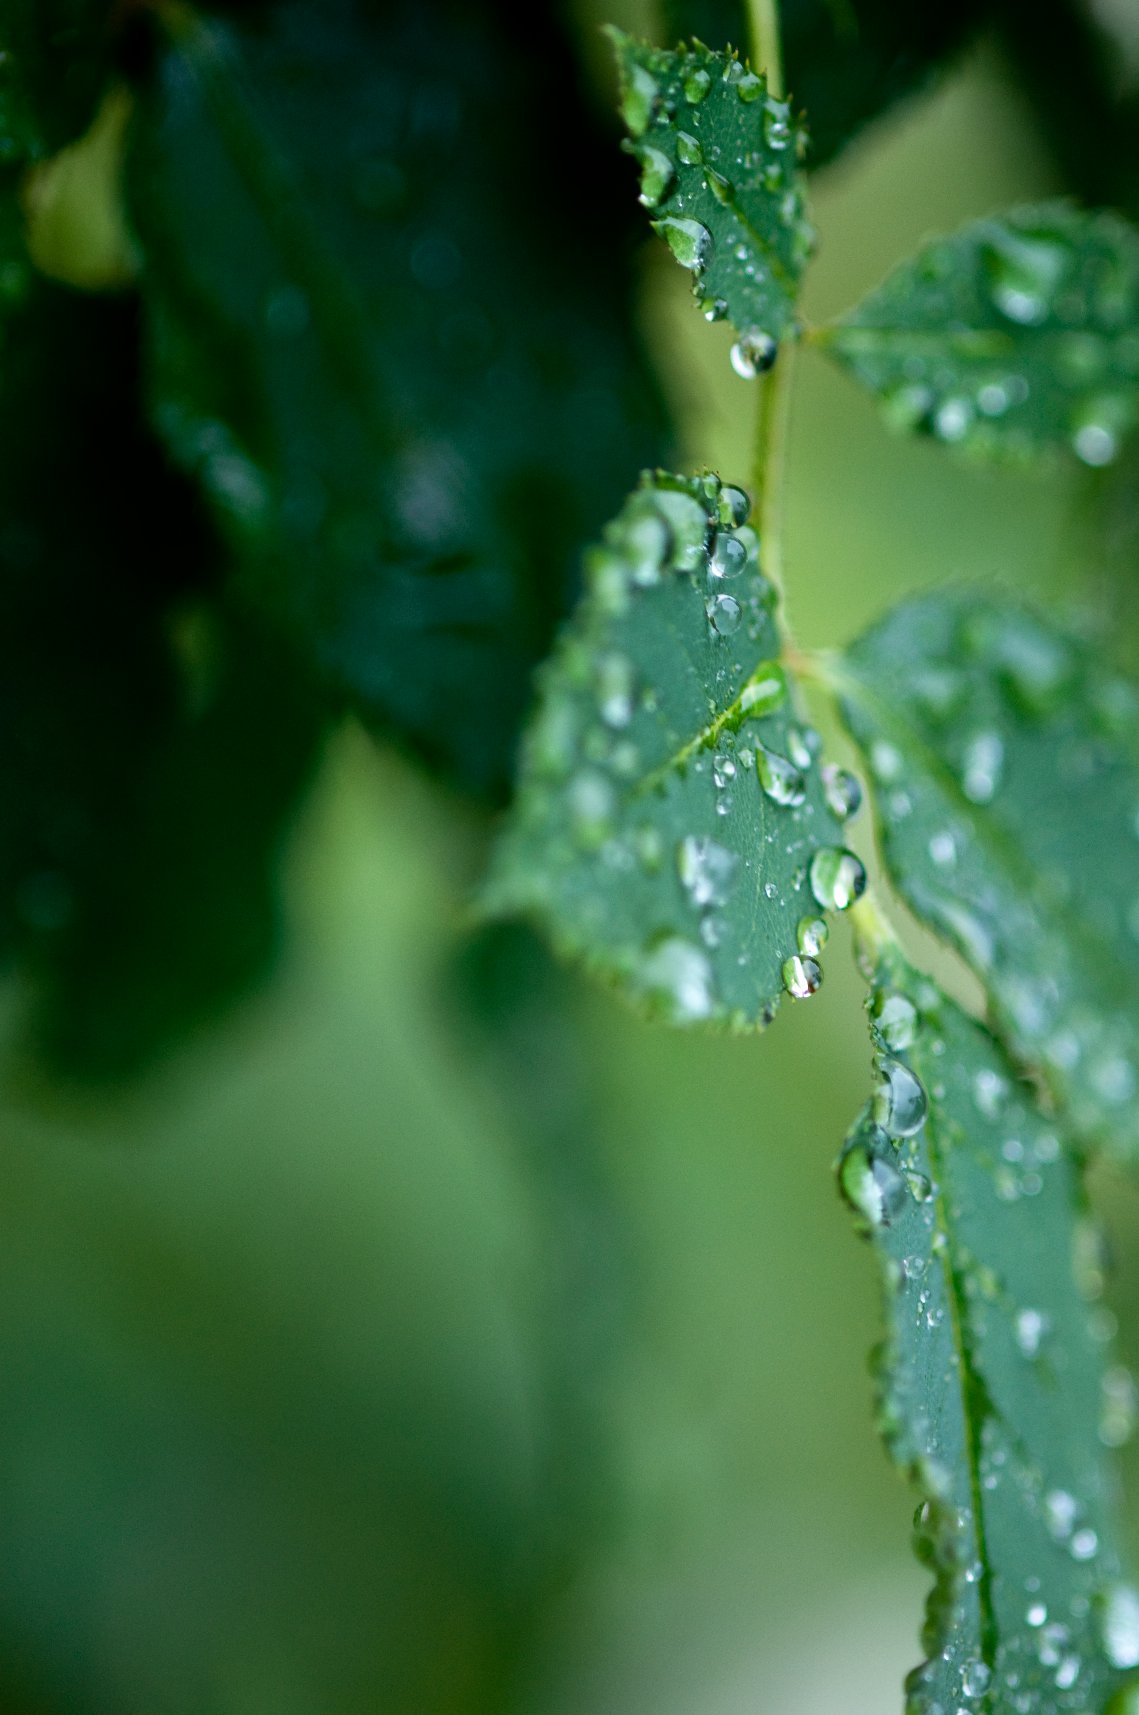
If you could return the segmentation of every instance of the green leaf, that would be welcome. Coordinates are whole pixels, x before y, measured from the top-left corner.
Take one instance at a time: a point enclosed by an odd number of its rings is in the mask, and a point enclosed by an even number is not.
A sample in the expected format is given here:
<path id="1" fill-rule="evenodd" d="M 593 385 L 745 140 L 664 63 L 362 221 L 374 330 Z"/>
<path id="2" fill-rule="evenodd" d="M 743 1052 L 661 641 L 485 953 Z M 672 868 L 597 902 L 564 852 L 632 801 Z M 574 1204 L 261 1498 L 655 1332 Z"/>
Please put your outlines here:
<path id="1" fill-rule="evenodd" d="M 866 125 L 929 82 L 938 67 L 962 47 L 988 7 L 984 0 L 926 0 L 921 6 L 899 5 L 896 0 L 782 0 L 779 12 L 786 83 L 811 125 L 808 164 L 813 169 L 833 160 Z M 667 37 L 741 46 L 748 40 L 746 9 L 741 0 L 664 0 Z"/>
<path id="2" fill-rule="evenodd" d="M 972 1715 L 1066 1715 L 1098 1710 L 1139 1660 L 1139 1593 L 1120 1577 L 1115 1471 L 1106 1447 L 1118 1445 L 1131 1428 L 1133 1384 L 1125 1372 L 1105 1368 L 1102 1269 L 1075 1162 L 989 1035 L 888 948 L 877 952 L 870 1005 L 877 1089 L 842 1153 L 839 1178 L 880 1258 L 888 1333 L 877 1360 L 881 1425 L 892 1456 L 921 1491 L 915 1547 L 936 1575 L 922 1642 L 928 1658 L 909 1678 L 907 1708 L 914 1715 L 967 1711 Z"/>
<path id="3" fill-rule="evenodd" d="M 986 986 L 995 1022 L 1022 1063 L 1043 1074 L 1080 1139 L 1135 1156 L 1139 1142 L 1139 766 L 1136 692 L 1102 668 L 1098 655 L 1012 604 L 965 590 L 905 603 L 853 646 L 837 671 L 846 724 L 868 757 L 884 854 L 892 879 L 917 916 L 956 945 Z"/>
<path id="4" fill-rule="evenodd" d="M 759 569 L 757 535 L 745 524 L 746 496 L 713 478 L 647 477 L 586 562 L 587 593 L 541 678 L 538 708 L 525 744 L 518 795 L 486 893 L 491 911 L 532 913 L 558 944 L 647 1008 L 680 1023 L 719 1020 L 743 1029 L 768 1021 L 783 990 L 807 995 L 821 980 L 816 957 L 827 931 L 819 907 L 849 905 L 865 883 L 862 865 L 836 843 L 856 795 L 851 778 L 817 767 L 818 736 L 801 724 L 779 655 L 773 590 Z"/>
<path id="5" fill-rule="evenodd" d="M 641 165 L 641 201 L 653 212 L 653 226 L 693 276 L 693 291 L 710 319 L 729 318 L 751 348 L 752 373 L 774 361 L 775 345 L 793 324 L 799 282 L 814 239 L 805 217 L 799 157 L 806 137 L 787 104 L 768 96 L 766 79 L 733 54 L 714 53 L 698 44 L 687 50 L 661 51 L 614 29 L 622 92 L 622 114 L 632 137 L 628 146 Z"/>
<path id="6" fill-rule="evenodd" d="M 6 0 L 0 12 L 0 164 L 45 158 L 79 136 L 89 124 L 109 75 L 112 62 L 111 19 L 116 10 L 114 0 Z"/>
<path id="7" fill-rule="evenodd" d="M 821 343 L 879 398 L 892 425 L 928 434 L 973 454 L 1022 461 L 1059 448 L 1091 466 L 1110 464 L 1139 417 L 1139 233 L 1113 214 L 1086 212 L 1055 201 L 976 222 L 949 238 L 936 241 L 901 266 L 852 312 L 821 334 Z"/>
<path id="8" fill-rule="evenodd" d="M 477 788 L 504 789 L 531 676 L 575 590 L 580 550 L 626 489 L 630 471 L 657 451 L 661 415 L 633 336 L 620 200 L 558 37 L 535 18 L 518 41 L 493 8 L 291 0 L 223 24 L 180 7 L 137 115 L 130 166 L 132 208 L 143 250 L 155 420 L 178 461 L 198 476 L 234 549 L 244 598 L 283 625 L 338 696 Z M 567 217 L 559 189 L 588 181 L 588 209 Z"/>
<path id="9" fill-rule="evenodd" d="M 126 302 L 86 298 L 40 283 L 6 327 L 0 421 L 0 954 L 29 980 L 37 1045 L 69 1072 L 100 1074 L 128 1070 L 260 973 L 277 940 L 276 859 L 290 812 L 313 764 L 323 721 L 292 658 L 247 618 L 217 609 L 215 555 L 191 490 L 168 468 L 138 415 L 137 314 Z"/>

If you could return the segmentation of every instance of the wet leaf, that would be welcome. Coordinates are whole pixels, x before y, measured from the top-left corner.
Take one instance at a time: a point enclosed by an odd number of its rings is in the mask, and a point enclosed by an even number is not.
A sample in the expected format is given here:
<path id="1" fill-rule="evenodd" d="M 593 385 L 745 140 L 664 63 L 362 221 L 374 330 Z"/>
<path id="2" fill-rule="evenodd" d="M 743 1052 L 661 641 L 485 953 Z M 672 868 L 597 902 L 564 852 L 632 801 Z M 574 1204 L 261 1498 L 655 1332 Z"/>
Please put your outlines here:
<path id="1" fill-rule="evenodd" d="M 881 1425 L 892 1456 L 922 1494 L 916 1529 L 916 1551 L 936 1575 L 922 1640 L 927 1659 L 907 1681 L 911 1713 L 1017 1711 L 1021 1715 L 1080 1715 L 1099 1708 L 1139 1660 L 1139 1594 L 1120 1577 L 1115 1471 L 1108 1449 L 1128 1433 L 1134 1383 L 1106 1361 L 1101 1268 L 1075 1162 L 989 1035 L 887 947 L 875 954 L 870 1005 L 877 1091 L 845 1147 L 840 1179 L 876 1251 L 883 1274 L 887 1334 L 877 1362 Z"/>
<path id="2" fill-rule="evenodd" d="M 729 318 L 741 335 L 759 341 L 779 341 L 793 321 L 799 282 L 814 239 L 805 217 L 799 157 L 805 137 L 788 104 L 768 96 L 766 80 L 734 54 L 715 53 L 701 46 L 664 52 L 614 30 L 622 86 L 622 114 L 631 135 L 628 146 L 641 166 L 641 200 L 652 213 L 654 229 L 667 241 L 678 261 L 693 274 L 693 290 L 710 319 Z M 768 367 L 775 355 L 773 345 L 756 367 Z"/>
<path id="3" fill-rule="evenodd" d="M 111 21 L 116 9 L 114 0 L 6 0 L 0 14 L 0 164 L 43 159 L 79 136 L 90 122 L 112 67 Z"/>
<path id="4" fill-rule="evenodd" d="M 199 478 L 234 549 L 243 597 L 283 626 L 343 701 L 476 789 L 504 789 L 533 669 L 574 592 L 581 548 L 625 492 L 632 471 L 657 452 L 661 415 L 633 336 L 619 189 L 551 24 L 534 19 L 517 43 L 497 8 L 288 0 L 223 23 L 173 7 L 153 84 L 141 95 L 131 160 L 132 210 L 143 249 L 155 421 L 178 461 Z M 553 190 L 571 183 L 590 187 L 571 220 Z"/>
<path id="5" fill-rule="evenodd" d="M 955 235 L 931 244 L 900 267 L 853 311 L 819 336 L 825 348 L 881 399 L 887 419 L 897 427 L 924 433 L 976 455 L 1023 461 L 1060 448 L 1093 468 L 1112 463 L 1139 415 L 1139 233 L 1117 216 L 1053 201 L 973 223 Z"/>
<path id="6" fill-rule="evenodd" d="M 779 9 L 785 79 L 797 111 L 805 112 L 809 126 L 808 167 L 815 168 L 832 160 L 870 123 L 929 82 L 939 67 L 963 46 L 987 7 L 978 0 L 929 0 L 920 6 L 898 5 L 896 0 L 784 0 Z M 669 41 L 694 38 L 718 47 L 729 43 L 741 48 L 749 40 L 745 6 L 741 0 L 664 0 L 665 23 Z"/>
<path id="7" fill-rule="evenodd" d="M 1134 1156 L 1139 1149 L 1139 764 L 1135 740 L 1139 699 L 1131 686 L 1109 675 L 1095 653 L 1013 604 L 966 590 L 911 601 L 893 612 L 850 650 L 838 671 L 846 723 L 869 759 L 884 855 L 893 881 L 918 917 L 954 944 L 982 979 L 996 1024 L 1020 1060 L 1044 1075 L 1079 1139 Z"/>
<path id="8" fill-rule="evenodd" d="M 498 852 L 486 900 L 492 912 L 531 914 L 568 951 L 650 1010 L 681 1024 L 717 1019 L 743 1028 L 766 1022 L 785 988 L 803 997 L 819 984 L 817 956 L 827 931 L 820 907 L 849 905 L 865 883 L 862 866 L 841 847 L 841 823 L 827 800 L 843 782 L 818 766 L 818 736 L 801 724 L 779 654 L 772 588 L 759 570 L 756 535 L 745 523 L 745 496 L 711 478 L 691 480 L 647 476 L 586 562 L 587 591 L 541 679 L 538 707 L 525 743 L 518 797 Z"/>
<path id="9" fill-rule="evenodd" d="M 118 1073 L 134 1066 L 261 973 L 278 939 L 276 868 L 283 831 L 314 759 L 323 721 L 292 657 L 248 619 L 216 605 L 214 551 L 189 487 L 168 468 L 138 415 L 137 315 L 125 302 L 96 300 L 39 283 L 5 330 L 0 450 L 0 957 L 27 977 L 38 1046 L 69 1073 Z"/>

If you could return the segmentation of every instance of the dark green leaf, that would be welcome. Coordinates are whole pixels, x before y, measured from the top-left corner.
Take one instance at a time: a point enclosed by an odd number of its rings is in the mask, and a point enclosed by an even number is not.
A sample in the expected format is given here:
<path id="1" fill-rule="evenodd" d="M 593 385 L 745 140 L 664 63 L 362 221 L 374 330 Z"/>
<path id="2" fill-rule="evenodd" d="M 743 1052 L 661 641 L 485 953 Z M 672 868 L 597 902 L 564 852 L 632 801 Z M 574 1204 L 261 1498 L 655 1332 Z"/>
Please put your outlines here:
<path id="1" fill-rule="evenodd" d="M 31 976 L 40 1041 L 72 1071 L 119 1071 L 258 973 L 276 940 L 275 861 L 283 824 L 311 765 L 321 724 L 292 661 L 247 621 L 215 612 L 207 582 L 212 555 L 190 492 L 169 472 L 138 419 L 135 315 L 129 307 L 40 286 L 10 322 L 5 337 L 0 454 L 0 793 L 5 807 L 0 838 L 0 953 Z"/>
<path id="2" fill-rule="evenodd" d="M 1015 606 L 963 591 L 914 601 L 895 611 L 853 647 L 837 671 L 846 722 L 868 756 L 885 857 L 891 876 L 916 915 L 956 945 L 987 987 L 994 1019 L 1020 1060 L 1044 1074 L 1079 1137 L 1134 1155 L 1139 1148 L 1139 778 L 1139 699 L 1130 686 L 1106 673 L 1094 654 Z"/>
<path id="3" fill-rule="evenodd" d="M 712 478 L 691 481 L 663 475 L 645 479 L 586 563 L 587 592 L 541 680 L 540 703 L 525 745 L 519 793 L 486 896 L 492 911 L 533 913 L 556 943 L 650 1009 L 683 1024 L 711 1019 L 745 1028 L 767 1021 L 784 989 L 805 996 L 820 980 L 816 957 L 826 933 L 819 905 L 848 905 L 865 883 L 861 864 L 838 845 L 841 812 L 852 809 L 849 779 L 817 767 L 818 736 L 800 724 L 779 655 L 772 588 L 759 570 L 756 535 L 745 523 L 746 497 Z"/>
<path id="4" fill-rule="evenodd" d="M 983 220 L 931 245 L 900 267 L 860 305 L 819 337 L 864 385 L 881 397 L 888 418 L 896 427 L 919 430 L 974 454 L 1024 460 L 1054 449 L 1066 449 L 1089 466 L 1109 464 L 1139 417 L 1139 234 L 1115 215 L 1082 211 L 1058 201 Z"/>
<path id="5" fill-rule="evenodd" d="M 799 281 L 814 239 L 805 218 L 799 158 L 805 139 L 787 103 L 769 97 L 765 78 L 752 72 L 736 55 L 714 53 L 698 44 L 689 50 L 661 51 L 614 30 L 621 79 L 622 113 L 632 137 L 629 147 L 643 169 L 641 200 L 652 212 L 654 229 L 668 242 L 679 263 L 693 273 L 693 290 L 711 320 L 727 316 L 744 338 L 767 343 L 757 347 L 758 366 L 768 366 L 774 357 L 774 346 L 793 323 Z"/>
<path id="6" fill-rule="evenodd" d="M 898 4 L 898 0 L 784 0 L 779 9 L 785 79 L 797 111 L 805 112 L 810 132 L 808 163 L 813 168 L 831 161 L 863 127 L 928 82 L 939 65 L 960 49 L 986 9 L 981 0 L 924 0 L 920 5 Z M 749 38 L 743 0 L 665 0 L 664 13 L 669 40 L 693 38 L 718 46 L 729 42 L 740 48 Z"/>
<path id="7" fill-rule="evenodd" d="M 377 9 L 357 0 L 292 0 L 227 24 L 179 11 L 152 90 L 141 101 L 131 163 L 133 211 L 144 250 L 156 421 L 178 460 L 199 476 L 235 548 L 245 597 L 280 621 L 349 703 L 478 787 L 505 785 L 531 673 L 573 591 L 580 548 L 626 489 L 630 471 L 657 449 L 659 410 L 633 342 L 617 186 L 565 64 L 565 48 L 535 18 L 517 43 L 493 9 L 410 2 Z M 572 218 L 560 191 L 577 185 Z"/>
<path id="8" fill-rule="evenodd" d="M 0 12 L 0 163 L 42 159 L 78 137 L 88 126 L 111 70 L 111 21 L 116 8 L 113 0 L 6 0 Z"/>
<path id="9" fill-rule="evenodd" d="M 1120 1578 L 1114 1470 L 1105 1446 L 1118 1445 L 1129 1429 L 1131 1378 L 1104 1365 L 1105 1316 L 1094 1301 L 1104 1289 L 1095 1229 L 1087 1216 L 1075 1163 L 987 1033 L 886 947 L 876 956 L 870 1005 L 878 1091 L 845 1147 L 839 1174 L 882 1263 L 888 1334 L 878 1362 L 881 1423 L 891 1454 L 922 1493 L 916 1548 L 937 1575 L 922 1643 L 928 1658 L 908 1681 L 910 1714 L 1077 1715 L 1100 1710 L 1127 1670 L 1139 1667 L 1139 1592 Z"/>

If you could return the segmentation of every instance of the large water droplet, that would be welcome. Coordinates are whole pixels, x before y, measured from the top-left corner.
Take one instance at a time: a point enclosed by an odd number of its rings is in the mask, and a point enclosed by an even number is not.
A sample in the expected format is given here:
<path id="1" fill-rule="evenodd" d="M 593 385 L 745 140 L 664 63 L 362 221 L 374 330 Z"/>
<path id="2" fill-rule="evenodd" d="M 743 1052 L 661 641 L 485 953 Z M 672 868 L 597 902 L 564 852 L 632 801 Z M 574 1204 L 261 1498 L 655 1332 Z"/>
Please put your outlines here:
<path id="1" fill-rule="evenodd" d="M 739 601 L 729 594 L 717 594 L 706 606 L 707 616 L 712 630 L 721 637 L 731 636 L 739 627 L 742 616 L 742 611 Z"/>
<path id="2" fill-rule="evenodd" d="M 756 747 L 756 767 L 759 780 L 764 793 L 777 804 L 786 807 L 796 807 L 804 802 L 806 795 L 806 782 L 800 770 L 786 758 L 762 745 Z"/>
<path id="3" fill-rule="evenodd" d="M 688 74 L 684 83 L 684 94 L 687 101 L 692 105 L 698 105 L 704 101 L 712 87 L 712 76 L 704 67 L 698 67 Z"/>
<path id="4" fill-rule="evenodd" d="M 924 1123 L 928 1109 L 928 1101 L 924 1087 L 914 1072 L 902 1061 L 890 1055 L 881 1055 L 876 1059 L 873 1110 L 875 1121 L 890 1137 L 903 1138 L 916 1134 Z"/>
<path id="5" fill-rule="evenodd" d="M 640 973 L 643 988 L 649 996 L 663 1003 L 672 1019 L 679 1023 L 696 1022 L 710 1017 L 714 1006 L 714 989 L 712 967 L 708 956 L 701 948 L 679 936 L 669 936 L 656 944 L 645 957 Z"/>
<path id="6" fill-rule="evenodd" d="M 726 904 L 738 860 L 737 856 L 709 837 L 689 835 L 679 842 L 677 849 L 677 867 L 681 882 L 692 904 L 700 909 Z"/>
<path id="7" fill-rule="evenodd" d="M 784 962 L 782 968 L 782 979 L 785 991 L 795 999 L 807 999 L 817 992 L 822 982 L 822 973 L 820 965 L 812 956 L 793 955 Z"/>
<path id="8" fill-rule="evenodd" d="M 733 368 L 739 377 L 750 380 L 773 367 L 778 354 L 778 342 L 768 333 L 756 327 L 744 332 L 731 348 L 730 359 Z"/>
<path id="9" fill-rule="evenodd" d="M 747 547 L 739 537 L 727 530 L 721 530 L 717 535 L 709 563 L 709 576 L 725 580 L 737 577 L 743 572 L 747 562 Z"/>
<path id="10" fill-rule="evenodd" d="M 861 897 L 866 885 L 866 871 L 860 859 L 847 849 L 835 847 L 824 847 L 815 852 L 810 864 L 809 881 L 812 893 L 818 904 L 825 909 L 843 911 Z"/>
<path id="11" fill-rule="evenodd" d="M 706 266 L 711 256 L 714 242 L 710 230 L 701 223 L 687 218 L 669 216 L 655 223 L 655 230 L 665 239 L 681 266 L 691 271 L 698 271 Z"/>
<path id="12" fill-rule="evenodd" d="M 860 1144 L 850 1149 L 843 1157 L 840 1168 L 840 1181 L 844 1194 L 872 1227 L 888 1227 L 906 1205 L 909 1199 L 905 1180 L 896 1167 L 883 1155 L 877 1152 L 872 1154 Z"/>
<path id="13" fill-rule="evenodd" d="M 746 524 L 751 508 L 750 498 L 743 488 L 726 483 L 721 491 L 719 504 L 720 522 L 726 526 L 734 529 Z"/>

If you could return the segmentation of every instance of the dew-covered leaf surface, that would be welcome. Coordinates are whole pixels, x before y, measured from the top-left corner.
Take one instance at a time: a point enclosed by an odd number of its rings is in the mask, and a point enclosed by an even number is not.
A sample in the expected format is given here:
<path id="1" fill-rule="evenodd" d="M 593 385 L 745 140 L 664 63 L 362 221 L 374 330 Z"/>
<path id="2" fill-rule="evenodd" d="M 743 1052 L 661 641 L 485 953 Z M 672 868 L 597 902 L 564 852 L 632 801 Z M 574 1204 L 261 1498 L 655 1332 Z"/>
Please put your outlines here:
<path id="1" fill-rule="evenodd" d="M 889 948 L 878 954 L 870 1003 L 876 1094 L 845 1145 L 840 1180 L 877 1253 L 883 1275 L 887 1333 L 877 1361 L 881 1426 L 892 1456 L 921 1492 L 915 1547 L 936 1575 L 922 1640 L 927 1659 L 909 1678 L 907 1710 L 918 1715 L 1090 1715 L 1139 1663 L 1139 1592 L 1122 1580 L 1115 1525 L 1117 1499 L 1111 1449 L 1127 1437 L 1134 1417 L 1134 1383 L 1104 1352 L 1111 1320 L 1096 1302 L 1104 1287 L 1097 1232 L 1086 1213 L 1076 1163 L 993 1039 Z"/>
<path id="2" fill-rule="evenodd" d="M 1139 234 L 1119 217 L 1054 202 L 975 222 L 953 236 L 933 242 L 899 268 L 847 316 L 823 332 L 820 343 L 881 399 L 888 420 L 974 454 L 1021 461 L 1061 448 L 1093 468 L 1111 463 L 1139 417 Z"/>
<path id="3" fill-rule="evenodd" d="M 865 885 L 862 865 L 841 846 L 841 816 L 853 810 L 859 792 L 851 777 L 818 764 L 818 736 L 801 723 L 780 657 L 772 588 L 760 570 L 744 494 L 711 478 L 691 479 L 647 476 L 586 562 L 587 593 L 540 678 L 539 704 L 525 743 L 518 796 L 497 855 L 486 899 L 492 912 L 530 912 L 557 943 L 651 1010 L 678 1023 L 718 1020 L 744 1028 L 764 1022 L 784 989 L 804 999 L 822 979 L 817 960 L 827 930 L 820 908 L 848 906 Z"/>
<path id="4" fill-rule="evenodd" d="M 621 79 L 623 117 L 631 135 L 628 146 L 641 166 L 641 201 L 650 210 L 654 228 L 693 277 L 693 290 L 709 319 L 729 319 L 741 336 L 742 347 L 733 359 L 742 374 L 770 365 L 775 345 L 793 321 L 799 282 L 814 238 L 805 218 L 799 158 L 806 138 L 788 103 L 769 97 L 766 80 L 734 54 L 712 52 L 698 44 L 689 49 L 662 51 L 613 30 Z"/>
<path id="5" fill-rule="evenodd" d="M 0 11 L 0 164 L 44 158 L 75 139 L 87 127 L 112 66 L 111 21 L 117 10 L 113 0 L 6 0 Z"/>
<path id="6" fill-rule="evenodd" d="M 580 552 L 619 503 L 639 467 L 660 455 L 661 411 L 635 341 L 625 256 L 628 208 L 613 171 L 611 141 L 595 127 L 552 17 L 536 15 L 519 35 L 498 6 L 367 4 L 362 0 L 288 0 L 223 21 L 172 8 L 154 76 L 140 94 L 130 165 L 132 211 L 143 250 L 155 421 L 177 459 L 199 477 L 235 550 L 245 596 L 286 627 L 338 696 L 477 790 L 505 789 L 534 666 L 576 591 Z"/>
<path id="7" fill-rule="evenodd" d="M 993 1020 L 1022 1062 L 1042 1071 L 1080 1140 L 1134 1156 L 1139 1147 L 1139 700 L 1131 686 L 1106 672 L 1092 651 L 1015 605 L 965 590 L 915 600 L 897 609 L 853 646 L 837 671 L 846 723 L 868 758 L 883 852 L 892 880 L 918 917 L 957 946 L 987 988 Z"/>
<path id="8" fill-rule="evenodd" d="M 838 155 L 864 126 L 925 85 L 940 65 L 962 46 L 987 8 L 980 0 L 924 0 L 920 6 L 899 5 L 897 0 L 785 0 L 778 6 L 785 77 L 797 110 L 806 113 L 810 136 L 807 166 L 822 166 Z M 728 43 L 740 48 L 749 40 L 744 0 L 665 0 L 663 8 L 669 40 L 694 38 L 718 48 Z"/>

